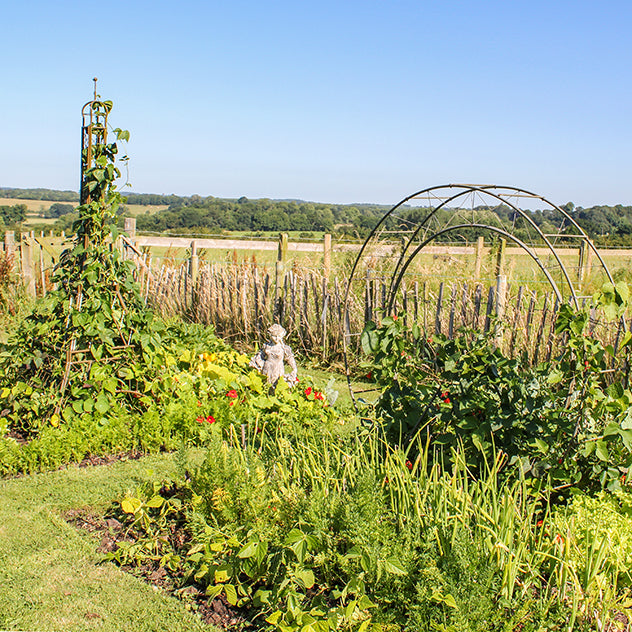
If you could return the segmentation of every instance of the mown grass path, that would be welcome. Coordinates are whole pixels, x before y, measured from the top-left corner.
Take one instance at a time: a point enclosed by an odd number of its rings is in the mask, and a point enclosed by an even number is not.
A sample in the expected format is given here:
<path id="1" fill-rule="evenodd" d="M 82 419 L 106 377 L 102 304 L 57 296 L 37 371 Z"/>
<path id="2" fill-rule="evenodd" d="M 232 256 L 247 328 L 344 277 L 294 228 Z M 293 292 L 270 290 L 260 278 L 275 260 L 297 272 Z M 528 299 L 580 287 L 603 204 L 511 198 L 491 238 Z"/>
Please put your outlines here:
<path id="1" fill-rule="evenodd" d="M 173 457 L 168 455 L 146 457 L 137 461 L 121 461 L 107 465 L 84 468 L 73 466 L 63 470 L 0 481 L 0 630 L 69 631 L 95 630 L 104 631 L 181 631 L 211 630 L 177 600 L 154 589 L 148 584 L 109 564 L 100 564 L 101 555 L 95 551 L 99 542 L 88 534 L 80 533 L 63 519 L 63 513 L 71 509 L 87 508 L 103 511 L 112 500 L 135 488 L 143 479 L 168 475 L 173 469 Z"/>

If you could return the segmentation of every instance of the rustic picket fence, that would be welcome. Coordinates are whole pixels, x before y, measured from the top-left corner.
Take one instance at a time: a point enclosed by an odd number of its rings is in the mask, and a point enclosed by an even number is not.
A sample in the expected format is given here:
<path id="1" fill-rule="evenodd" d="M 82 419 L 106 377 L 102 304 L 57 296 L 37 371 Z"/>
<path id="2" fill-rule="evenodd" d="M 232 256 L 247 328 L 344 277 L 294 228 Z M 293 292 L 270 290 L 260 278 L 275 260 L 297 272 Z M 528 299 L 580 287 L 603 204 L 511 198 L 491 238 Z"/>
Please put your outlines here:
<path id="1" fill-rule="evenodd" d="M 191 321 L 213 326 L 219 335 L 244 349 L 250 349 L 267 337 L 267 328 L 274 322 L 280 323 L 288 332 L 288 339 L 298 353 L 332 363 L 343 359 L 345 332 L 352 352 L 360 352 L 360 332 L 369 320 L 379 320 L 387 307 L 389 279 L 367 271 L 366 277 L 351 290 L 346 324 L 344 300 L 347 282 L 345 278 L 328 278 L 320 271 L 295 265 L 289 270 L 280 272 L 251 263 L 204 264 L 192 273 L 190 261 L 174 267 L 165 265 L 154 271 L 147 265 L 138 267 L 139 280 L 147 301 L 163 316 L 179 316 Z M 564 341 L 554 330 L 560 302 L 553 292 L 537 292 L 524 286 L 513 286 L 500 277 L 492 287 L 476 282 L 440 282 L 425 280 L 403 281 L 395 301 L 396 310 L 407 325 L 417 322 L 427 337 L 438 333 L 452 338 L 456 335 L 475 336 L 482 332 L 491 334 L 505 354 L 533 365 L 555 357 Z M 599 310 L 591 309 L 590 333 L 614 350 L 612 369 L 623 363 L 619 346 L 626 327 L 626 321 L 608 322 Z"/>
<path id="2" fill-rule="evenodd" d="M 249 349 L 266 339 L 268 327 L 274 322 L 282 324 L 288 332 L 288 339 L 299 353 L 331 363 L 343 359 L 345 331 L 349 350 L 360 353 L 360 333 L 367 321 L 379 319 L 386 309 L 390 279 L 377 270 L 367 269 L 363 279 L 354 283 L 350 296 L 346 322 L 344 305 L 347 277 L 332 275 L 328 252 L 331 242 L 325 245 L 323 264 L 318 270 L 295 264 L 286 270 L 282 259 L 272 268 L 257 264 L 254 256 L 250 262 L 201 263 L 193 246 L 189 258 L 181 262 L 172 261 L 155 266 L 148 251 L 141 252 L 128 241 L 123 251 L 136 263 L 136 274 L 144 296 L 157 312 L 165 316 L 176 316 L 215 327 L 217 333 L 239 347 Z M 494 284 L 472 281 L 439 282 L 432 278 L 403 279 L 394 304 L 407 324 L 418 322 L 427 336 L 439 333 L 451 338 L 458 334 L 473 336 L 480 332 L 491 332 L 506 355 L 534 364 L 555 357 L 564 341 L 555 335 L 555 321 L 561 304 L 553 293 L 504 282 L 500 276 Z M 30 233 L 15 243 L 12 233 L 6 232 L 3 251 L 19 260 L 26 288 L 33 295 L 45 295 L 51 270 L 65 237 Z M 627 361 L 619 347 L 625 330 L 632 328 L 629 318 L 609 323 L 599 310 L 591 309 L 590 333 L 612 348 L 611 371 L 622 367 L 627 375 Z M 287 244 L 280 243 L 280 259 Z"/>

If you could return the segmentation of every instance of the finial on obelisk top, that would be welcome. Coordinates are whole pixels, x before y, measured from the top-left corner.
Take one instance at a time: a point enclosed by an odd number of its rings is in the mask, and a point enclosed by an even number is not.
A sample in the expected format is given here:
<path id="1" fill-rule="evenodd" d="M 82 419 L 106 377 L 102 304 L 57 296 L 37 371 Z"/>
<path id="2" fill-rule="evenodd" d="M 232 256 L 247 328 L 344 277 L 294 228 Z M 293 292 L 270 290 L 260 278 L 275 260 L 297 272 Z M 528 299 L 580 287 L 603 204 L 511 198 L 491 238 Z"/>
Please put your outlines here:
<path id="1" fill-rule="evenodd" d="M 96 102 L 97 98 L 97 77 L 95 77 L 93 78 L 94 84 L 94 99 Z"/>

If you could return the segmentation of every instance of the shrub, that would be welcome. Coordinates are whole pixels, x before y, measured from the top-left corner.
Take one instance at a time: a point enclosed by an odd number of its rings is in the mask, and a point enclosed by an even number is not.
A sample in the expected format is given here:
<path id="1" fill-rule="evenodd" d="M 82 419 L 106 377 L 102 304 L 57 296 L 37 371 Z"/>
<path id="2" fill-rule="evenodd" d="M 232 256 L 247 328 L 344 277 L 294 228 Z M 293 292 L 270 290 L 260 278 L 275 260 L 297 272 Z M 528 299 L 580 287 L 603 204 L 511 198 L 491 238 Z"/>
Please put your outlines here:
<path id="1" fill-rule="evenodd" d="M 563 304 L 558 315 L 556 331 L 567 339 L 561 357 L 533 368 L 519 360 L 506 358 L 487 335 L 461 335 L 452 340 L 440 335 L 425 340 L 417 326 L 406 332 L 401 318 L 385 317 L 379 327 L 370 322 L 362 336 L 363 348 L 370 358 L 369 369 L 382 390 L 375 412 L 391 443 L 406 447 L 419 435 L 425 437 L 447 463 L 451 450 L 463 444 L 469 467 L 479 473 L 496 449 L 500 450 L 510 465 L 519 464 L 518 471 L 538 485 L 549 479 L 555 485 L 592 489 L 598 487 L 619 488 L 621 475 L 627 475 L 632 459 L 632 432 L 629 421 L 632 392 L 620 382 L 607 383 L 609 358 L 614 353 L 588 334 L 589 314 L 583 311 L 575 312 Z M 621 294 L 611 286 L 611 296 L 601 295 L 604 302 L 624 302 Z M 624 352 L 630 347 L 631 337 L 627 334 L 620 345 Z"/>

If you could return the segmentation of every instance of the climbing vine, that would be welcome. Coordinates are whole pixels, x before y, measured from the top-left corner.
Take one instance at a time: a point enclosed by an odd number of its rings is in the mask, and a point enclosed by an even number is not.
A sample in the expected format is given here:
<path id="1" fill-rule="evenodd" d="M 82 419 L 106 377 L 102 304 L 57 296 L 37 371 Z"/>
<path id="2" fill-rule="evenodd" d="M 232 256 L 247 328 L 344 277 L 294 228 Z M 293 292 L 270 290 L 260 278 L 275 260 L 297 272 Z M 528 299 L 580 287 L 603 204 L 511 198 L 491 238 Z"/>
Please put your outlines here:
<path id="1" fill-rule="evenodd" d="M 146 308 L 133 274 L 133 263 L 125 260 L 117 243 L 118 234 L 116 226 L 117 210 L 124 200 L 115 183 L 121 174 L 116 164 L 117 142 L 104 142 L 94 143 L 90 163 L 84 172 L 82 200 L 71 246 L 63 252 L 52 276 L 54 287 L 23 322 L 0 355 L 0 366 L 5 377 L 0 401 L 12 428 L 28 437 L 36 434 L 43 424 L 58 425 L 83 412 L 107 414 L 114 404 L 137 405 L 141 359 L 148 365 L 146 356 L 160 348 L 159 326 Z M 97 115 L 110 113 L 112 102 L 95 100 L 91 106 Z M 115 129 L 116 141 L 127 140 L 130 136 L 126 130 Z"/>

